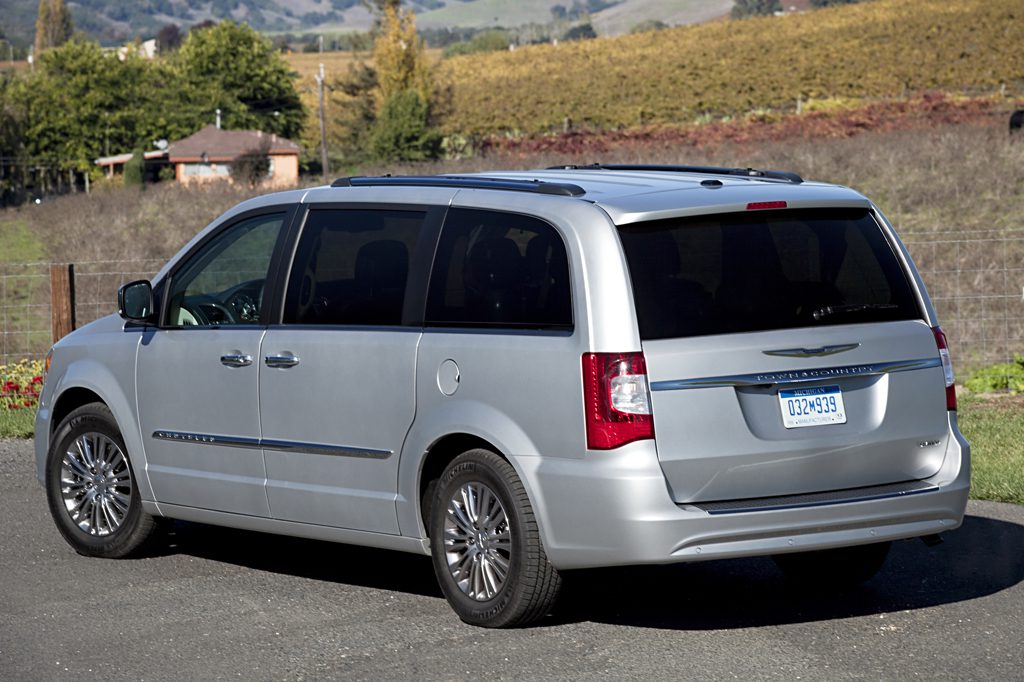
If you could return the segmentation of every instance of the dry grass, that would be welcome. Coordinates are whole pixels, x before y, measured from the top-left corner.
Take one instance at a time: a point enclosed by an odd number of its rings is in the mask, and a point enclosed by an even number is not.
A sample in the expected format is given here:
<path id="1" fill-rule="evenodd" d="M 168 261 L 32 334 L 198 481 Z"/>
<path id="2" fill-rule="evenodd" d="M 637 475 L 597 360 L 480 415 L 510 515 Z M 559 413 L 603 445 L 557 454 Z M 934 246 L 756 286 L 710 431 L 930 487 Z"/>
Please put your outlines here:
<path id="1" fill-rule="evenodd" d="M 575 158 L 555 153 L 496 152 L 487 157 L 416 164 L 377 164 L 345 169 L 335 175 L 469 172 L 498 169 L 535 168 L 564 163 L 614 162 L 731 165 L 794 170 L 805 177 L 852 186 L 878 202 L 910 246 L 936 302 L 961 372 L 992 362 L 1005 362 L 1024 349 L 1024 321 L 1018 281 L 1024 274 L 1024 140 L 1010 143 L 1001 121 L 999 125 L 946 127 L 863 134 L 848 138 L 746 143 L 727 142 L 716 147 L 670 146 L 661 141 L 616 146 L 598 158 Z M 142 191 L 112 189 L 58 199 L 39 206 L 0 212 L 0 227 L 17 221 L 41 242 L 44 260 L 60 262 L 152 260 L 146 265 L 123 266 L 120 279 L 88 278 L 88 270 L 80 270 L 81 300 L 94 308 L 83 310 L 82 321 L 109 310 L 116 285 L 129 276 L 142 276 L 156 269 L 201 228 L 236 203 L 256 193 L 226 184 L 192 190 L 169 183 Z M 996 243 L 994 236 L 1011 239 Z"/>

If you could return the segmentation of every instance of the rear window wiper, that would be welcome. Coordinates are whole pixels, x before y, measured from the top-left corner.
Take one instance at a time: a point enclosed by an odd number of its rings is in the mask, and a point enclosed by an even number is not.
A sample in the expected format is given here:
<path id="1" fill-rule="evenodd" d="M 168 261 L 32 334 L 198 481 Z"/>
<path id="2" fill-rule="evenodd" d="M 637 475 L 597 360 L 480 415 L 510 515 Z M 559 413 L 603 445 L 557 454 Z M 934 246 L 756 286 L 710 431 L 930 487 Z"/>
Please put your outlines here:
<path id="1" fill-rule="evenodd" d="M 857 303 L 853 304 L 832 305 L 819 308 L 813 311 L 813 316 L 816 321 L 833 315 L 860 312 L 871 310 L 880 310 L 895 309 L 900 306 L 894 304 L 872 303 Z"/>

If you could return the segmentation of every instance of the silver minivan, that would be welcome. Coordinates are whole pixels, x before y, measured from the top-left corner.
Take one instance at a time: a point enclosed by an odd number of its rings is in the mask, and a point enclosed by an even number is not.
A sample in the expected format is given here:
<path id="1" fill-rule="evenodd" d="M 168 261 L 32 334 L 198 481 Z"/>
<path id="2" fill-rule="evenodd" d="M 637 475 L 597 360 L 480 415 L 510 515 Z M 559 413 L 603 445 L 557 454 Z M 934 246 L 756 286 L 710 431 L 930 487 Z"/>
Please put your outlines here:
<path id="1" fill-rule="evenodd" d="M 78 553 L 118 558 L 142 551 L 161 517 L 427 554 L 450 605 L 465 622 L 492 627 L 524 625 L 550 612 L 566 569 L 771 555 L 787 577 L 836 589 L 864 582 L 880 569 L 893 539 L 930 539 L 961 524 L 969 489 L 969 446 L 959 431 L 950 355 L 924 284 L 892 227 L 868 199 L 845 187 L 804 181 L 794 173 L 711 167 L 594 165 L 458 176 L 344 178 L 327 187 L 272 194 L 241 203 L 201 232 L 151 280 L 126 284 L 119 293 L 119 312 L 69 334 L 52 348 L 36 424 L 37 467 L 56 525 Z"/>

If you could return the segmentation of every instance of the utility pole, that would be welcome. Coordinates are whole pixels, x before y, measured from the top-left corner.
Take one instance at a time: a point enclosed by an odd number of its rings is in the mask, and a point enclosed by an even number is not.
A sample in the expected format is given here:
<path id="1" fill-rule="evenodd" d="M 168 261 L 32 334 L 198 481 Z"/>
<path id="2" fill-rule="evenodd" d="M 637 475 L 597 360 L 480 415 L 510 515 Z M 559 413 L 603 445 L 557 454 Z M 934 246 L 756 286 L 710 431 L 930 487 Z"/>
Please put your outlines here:
<path id="1" fill-rule="evenodd" d="M 318 87 L 319 113 L 319 119 L 321 139 L 321 153 L 322 177 L 325 183 L 329 175 L 327 142 L 324 99 L 324 67 L 322 63 L 319 66 L 319 73 L 315 76 Z"/>

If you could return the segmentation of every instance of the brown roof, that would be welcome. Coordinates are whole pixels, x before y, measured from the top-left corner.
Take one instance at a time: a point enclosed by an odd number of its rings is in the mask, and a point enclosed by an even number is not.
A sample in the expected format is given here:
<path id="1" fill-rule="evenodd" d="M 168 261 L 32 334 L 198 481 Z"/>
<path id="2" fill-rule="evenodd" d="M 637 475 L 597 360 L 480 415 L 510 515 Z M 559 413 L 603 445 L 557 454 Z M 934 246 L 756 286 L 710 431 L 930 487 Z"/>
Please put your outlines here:
<path id="1" fill-rule="evenodd" d="M 209 125 L 188 137 L 172 143 L 168 148 L 169 160 L 173 163 L 188 161 L 202 161 L 205 154 L 206 161 L 231 161 L 247 151 L 261 148 L 269 140 L 269 154 L 284 155 L 299 153 L 300 147 L 295 143 L 282 137 L 260 131 L 243 131 L 219 129 L 213 125 Z"/>

